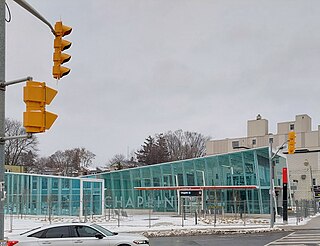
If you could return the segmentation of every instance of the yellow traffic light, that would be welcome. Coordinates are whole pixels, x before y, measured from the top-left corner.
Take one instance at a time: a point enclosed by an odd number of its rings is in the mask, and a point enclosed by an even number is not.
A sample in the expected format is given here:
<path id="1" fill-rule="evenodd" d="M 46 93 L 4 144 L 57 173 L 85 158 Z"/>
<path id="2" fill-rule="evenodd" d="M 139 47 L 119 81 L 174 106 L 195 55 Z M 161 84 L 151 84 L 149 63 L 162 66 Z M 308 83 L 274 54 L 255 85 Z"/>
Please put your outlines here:
<path id="1" fill-rule="evenodd" d="M 25 128 L 27 133 L 38 133 L 43 132 L 51 127 L 54 122 L 58 116 L 55 114 L 46 111 L 45 105 L 49 105 L 57 93 L 57 91 L 49 87 L 48 88 L 44 82 L 27 81 L 26 85 L 24 88 L 24 101 L 26 104 L 26 111 L 23 116 L 23 125 Z"/>
<path id="2" fill-rule="evenodd" d="M 55 27 L 55 34 L 56 36 L 54 40 L 54 50 L 53 59 L 54 63 L 53 70 L 53 76 L 55 79 L 59 79 L 68 74 L 69 74 L 70 70 L 69 68 L 61 66 L 61 64 L 68 62 L 71 58 L 71 56 L 67 54 L 61 52 L 63 51 L 70 48 L 72 43 L 66 40 L 62 39 L 62 37 L 63 37 L 70 34 L 72 30 L 72 28 L 67 26 L 64 26 L 61 21 L 60 22 L 56 22 Z"/>
<path id="3" fill-rule="evenodd" d="M 296 136 L 295 132 L 293 131 L 292 131 L 288 133 L 288 154 L 294 154 L 295 152 Z"/>

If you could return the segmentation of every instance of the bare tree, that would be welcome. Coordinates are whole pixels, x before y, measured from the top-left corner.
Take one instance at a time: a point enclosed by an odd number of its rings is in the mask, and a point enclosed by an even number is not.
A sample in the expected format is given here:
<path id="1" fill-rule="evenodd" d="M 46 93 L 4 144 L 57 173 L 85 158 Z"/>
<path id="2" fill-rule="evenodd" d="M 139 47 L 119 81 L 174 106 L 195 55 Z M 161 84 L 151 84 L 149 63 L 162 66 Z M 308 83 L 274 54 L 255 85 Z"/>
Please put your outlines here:
<path id="1" fill-rule="evenodd" d="M 10 165 L 15 165 L 32 166 L 34 162 L 37 155 L 38 149 L 38 139 L 34 136 L 29 139 L 17 139 L 7 140 L 5 143 L 5 164 Z M 20 121 L 13 120 L 6 118 L 5 121 L 5 136 L 16 136 L 25 134 L 25 130 L 22 125 Z M 30 157 L 27 159 L 22 157 Z M 24 162 L 28 159 L 28 163 Z"/>
<path id="2" fill-rule="evenodd" d="M 46 170 L 47 170 L 50 165 L 50 159 L 47 157 L 40 157 L 35 160 L 34 165 L 30 166 L 29 165 L 28 172 L 44 174 Z"/>
<path id="3" fill-rule="evenodd" d="M 50 158 L 49 164 L 48 162 L 49 167 L 56 168 L 62 175 L 67 176 L 73 175 L 73 173 L 79 173 L 83 167 L 87 167 L 91 165 L 94 158 L 95 158 L 95 154 L 94 154 L 88 150 L 87 150 L 83 147 L 81 148 L 76 148 L 68 150 L 62 151 L 57 151 L 52 155 L 48 158 Z"/>
<path id="4" fill-rule="evenodd" d="M 108 166 L 115 169 L 116 170 L 120 170 L 124 168 L 125 160 L 126 162 L 126 157 L 122 154 L 117 154 L 115 155 L 108 161 L 107 166 Z"/>
<path id="5" fill-rule="evenodd" d="M 80 167 L 87 167 L 91 165 L 96 155 L 90 151 L 85 149 L 84 147 L 80 148 L 76 148 L 78 149 L 80 163 Z"/>
<path id="6" fill-rule="evenodd" d="M 171 161 L 187 159 L 201 157 L 205 155 L 206 146 L 205 145 L 206 141 L 210 140 L 210 136 L 205 136 L 199 133 L 195 132 L 190 132 L 188 131 L 184 132 L 180 129 L 173 132 L 171 131 L 165 133 L 164 137 L 167 143 L 169 155 L 169 158 Z"/>
<path id="7" fill-rule="evenodd" d="M 138 165 L 139 164 L 135 161 L 133 156 L 129 159 L 128 159 L 122 154 L 116 154 L 110 159 L 106 165 L 106 166 L 111 168 L 112 169 L 119 170 L 128 168 L 137 167 Z"/>
<path id="8" fill-rule="evenodd" d="M 59 150 L 52 154 L 53 155 L 49 156 L 49 160 L 47 163 L 47 165 L 48 167 L 57 169 L 57 172 L 61 173 L 62 175 L 66 176 L 68 175 L 69 163 L 69 162 L 64 152 L 63 152 Z"/>

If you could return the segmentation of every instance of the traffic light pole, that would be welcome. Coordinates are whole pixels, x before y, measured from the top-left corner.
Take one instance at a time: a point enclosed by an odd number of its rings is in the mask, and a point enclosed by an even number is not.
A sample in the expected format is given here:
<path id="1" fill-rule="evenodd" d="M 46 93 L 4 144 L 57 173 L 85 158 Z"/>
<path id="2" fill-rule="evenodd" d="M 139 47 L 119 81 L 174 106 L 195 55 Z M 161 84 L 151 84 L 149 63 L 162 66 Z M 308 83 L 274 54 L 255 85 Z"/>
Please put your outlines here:
<path id="1" fill-rule="evenodd" d="M 5 81 L 5 32 L 6 34 L 5 25 L 5 0 L 0 0 L 0 57 L 0 81 L 3 82 Z M 0 141 L 0 197 L 2 198 L 4 194 L 4 186 L 5 164 L 4 166 L 5 160 L 5 140 Z M 0 137 L 4 139 L 5 133 L 5 86 L 1 86 L 0 89 Z M 4 239 L 4 200 L 0 198 L 0 241 L 0 245 L 6 245 L 3 243 L 1 243 Z"/>
<path id="2" fill-rule="evenodd" d="M 275 220 L 275 216 L 276 212 L 275 209 L 278 209 L 274 207 L 274 166 L 273 159 L 277 156 L 278 152 L 284 148 L 284 145 L 289 141 L 286 141 L 279 147 L 277 151 L 273 154 L 272 148 L 273 140 L 271 137 L 269 140 L 269 159 L 270 177 L 270 193 L 269 191 L 270 197 L 270 228 L 273 228 L 274 226 Z"/>
<path id="3" fill-rule="evenodd" d="M 0 21 L 0 40 L 0 246 L 7 244 L 4 240 L 4 194 L 5 187 L 4 183 L 5 177 L 5 140 L 20 138 L 29 138 L 33 135 L 29 133 L 26 135 L 5 137 L 5 94 L 6 86 L 22 82 L 30 79 L 30 77 L 9 82 L 5 82 L 5 36 L 6 30 L 5 25 L 6 25 L 5 21 L 6 11 L 5 0 L 0 0 Z M 49 27 L 55 36 L 55 31 L 49 22 L 38 12 L 29 5 L 26 1 L 22 0 L 13 0 L 17 3 L 35 16 L 47 25 L 50 26 Z"/>
<path id="4" fill-rule="evenodd" d="M 272 146 L 273 140 L 271 137 L 269 140 L 269 159 L 270 177 L 270 189 L 269 193 L 270 197 L 270 228 L 273 228 L 274 226 L 274 203 L 274 198 L 273 194 L 274 190 L 274 174 L 273 157 Z"/>

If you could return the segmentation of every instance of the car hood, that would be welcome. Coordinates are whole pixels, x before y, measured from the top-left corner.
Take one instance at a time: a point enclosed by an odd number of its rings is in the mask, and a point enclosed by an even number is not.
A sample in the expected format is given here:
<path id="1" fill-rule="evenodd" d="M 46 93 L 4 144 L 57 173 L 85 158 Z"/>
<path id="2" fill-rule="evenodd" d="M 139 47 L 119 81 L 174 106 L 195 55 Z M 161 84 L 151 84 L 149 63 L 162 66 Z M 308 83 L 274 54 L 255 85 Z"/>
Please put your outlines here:
<path id="1" fill-rule="evenodd" d="M 147 240 L 149 239 L 144 236 L 136 233 L 119 233 L 119 234 L 112 236 L 120 239 L 136 240 Z"/>

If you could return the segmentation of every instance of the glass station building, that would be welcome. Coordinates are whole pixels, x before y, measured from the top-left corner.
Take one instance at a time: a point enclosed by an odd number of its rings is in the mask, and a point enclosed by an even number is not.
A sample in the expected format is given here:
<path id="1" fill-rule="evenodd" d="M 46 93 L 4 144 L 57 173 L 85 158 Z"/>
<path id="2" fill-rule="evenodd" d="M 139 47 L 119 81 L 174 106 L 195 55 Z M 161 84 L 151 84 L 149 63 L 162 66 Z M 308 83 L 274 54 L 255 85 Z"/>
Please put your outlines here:
<path id="1" fill-rule="evenodd" d="M 105 201 L 106 207 L 129 209 L 146 209 L 151 208 L 155 211 L 172 212 L 180 211 L 181 201 L 190 212 L 192 209 L 208 209 L 219 206 L 225 212 L 233 212 L 241 210 L 247 213 L 262 214 L 269 213 L 270 166 L 269 161 L 269 148 L 265 147 L 236 152 L 186 160 L 178 161 L 103 173 L 94 176 L 94 177 L 105 181 Z M 180 200 L 180 194 L 176 187 L 182 186 L 199 186 L 201 197 L 194 196 L 184 197 L 183 201 Z M 286 159 L 277 155 L 274 159 L 276 164 L 275 173 L 275 186 L 281 185 L 281 175 L 282 169 L 286 164 Z M 152 187 L 152 189 L 137 189 L 137 187 Z M 249 186 L 257 186 L 253 189 L 248 189 Z"/>
<path id="2" fill-rule="evenodd" d="M 180 212 L 181 203 L 185 209 L 191 211 L 198 209 L 204 210 L 219 206 L 224 212 L 230 213 L 242 210 L 246 213 L 255 214 L 262 214 L 269 213 L 269 191 L 270 185 L 269 148 L 264 147 L 225 154 L 159 164 L 97 174 L 80 178 L 27 174 L 5 173 L 5 184 L 7 195 L 5 202 L 5 212 L 16 214 L 44 215 L 71 216 L 104 215 L 105 209 L 153 209 L 153 211 L 170 212 Z M 286 163 L 286 159 L 277 155 L 274 159 L 276 164 L 275 181 L 276 186 L 281 185 L 281 172 Z M 196 193 L 186 197 L 179 190 L 182 188 L 199 187 Z"/>
<path id="3" fill-rule="evenodd" d="M 38 215 L 73 216 L 83 216 L 95 214 L 96 215 L 102 215 L 104 210 L 104 180 L 88 179 L 68 177 L 29 174 L 5 172 L 5 178 L 6 195 L 5 204 L 5 213 L 9 214 L 28 215 Z"/>

